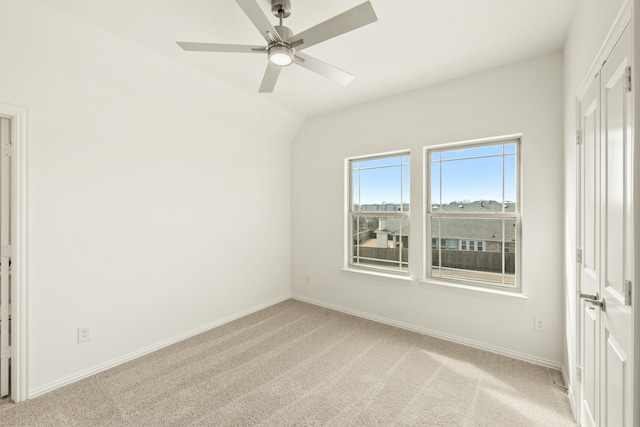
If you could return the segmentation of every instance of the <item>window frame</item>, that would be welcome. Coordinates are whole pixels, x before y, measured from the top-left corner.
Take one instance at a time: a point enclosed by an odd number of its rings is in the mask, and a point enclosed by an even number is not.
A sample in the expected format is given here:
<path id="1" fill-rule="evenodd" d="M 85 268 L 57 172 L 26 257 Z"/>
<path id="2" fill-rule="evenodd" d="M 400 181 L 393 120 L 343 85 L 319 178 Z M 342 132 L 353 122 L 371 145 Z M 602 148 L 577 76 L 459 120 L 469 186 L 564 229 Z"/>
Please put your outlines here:
<path id="1" fill-rule="evenodd" d="M 514 286 L 506 285 L 504 279 L 504 254 L 512 251 L 503 251 L 503 280 L 501 284 L 493 284 L 486 281 L 445 277 L 431 275 L 433 250 L 431 245 L 423 245 L 423 281 L 427 283 L 433 283 L 441 285 L 464 286 L 481 290 L 497 290 L 515 294 L 523 294 L 521 265 L 522 239 L 522 140 L 522 134 L 509 135 L 443 144 L 424 147 L 423 154 L 424 175 L 423 180 L 424 199 L 423 216 L 423 237 L 425 242 L 429 242 L 433 239 L 447 238 L 444 236 L 433 236 L 431 223 L 433 218 L 453 218 L 499 220 L 507 221 L 515 219 L 515 242 L 513 242 L 515 253 L 515 261 Z M 432 168 L 431 153 L 506 144 L 508 143 L 515 143 L 515 201 L 515 212 L 505 212 L 506 205 L 503 199 L 503 212 L 478 213 L 474 212 L 469 213 L 434 211 L 432 197 L 431 172 Z M 477 251 L 477 245 L 475 241 L 460 238 L 457 250 Z M 502 176 L 503 198 L 504 200 L 505 172 L 503 164 Z M 486 251 L 487 244 L 483 240 L 482 251 Z M 461 249 L 463 240 L 467 240 L 465 249 Z M 503 240 L 502 244 L 503 248 L 510 243 Z M 469 248 L 469 244 L 473 245 L 473 249 Z M 441 189 L 444 183 L 440 182 Z"/>
<path id="2" fill-rule="evenodd" d="M 402 277 L 410 277 L 410 270 L 409 257 L 405 260 L 402 259 L 402 250 L 400 250 L 399 264 L 398 268 L 390 267 L 382 265 L 371 265 L 354 263 L 354 242 L 352 226 L 355 217 L 387 218 L 392 217 L 404 218 L 408 227 L 410 223 L 410 212 L 411 208 L 410 195 L 408 202 L 402 200 L 403 188 L 403 183 L 401 178 L 400 183 L 400 199 L 401 211 L 383 210 L 362 210 L 354 211 L 353 178 L 352 163 L 398 157 L 409 157 L 409 175 L 407 179 L 407 185 L 411 188 L 411 154 L 409 149 L 395 151 L 350 157 L 345 159 L 345 184 L 346 182 L 345 195 L 346 212 L 345 219 L 345 269 L 354 271 L 395 275 Z M 407 249 L 411 246 L 410 232 L 406 236 L 409 241 Z M 404 204 L 408 204 L 408 209 L 404 211 Z M 400 167 L 402 172 L 403 163 L 401 159 Z M 400 242 L 402 242 L 403 235 L 400 235 Z M 405 264 L 405 270 L 401 269 L 403 264 Z"/>

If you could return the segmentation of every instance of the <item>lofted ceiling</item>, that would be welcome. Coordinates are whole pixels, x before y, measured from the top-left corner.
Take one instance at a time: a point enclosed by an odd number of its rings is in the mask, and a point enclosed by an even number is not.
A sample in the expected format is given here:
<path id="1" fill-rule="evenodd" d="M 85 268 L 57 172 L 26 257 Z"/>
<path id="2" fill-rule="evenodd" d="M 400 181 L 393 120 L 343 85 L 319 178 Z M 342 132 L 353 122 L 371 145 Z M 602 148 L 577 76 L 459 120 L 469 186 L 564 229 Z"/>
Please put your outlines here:
<path id="1" fill-rule="evenodd" d="M 577 0 L 370 0 L 378 17 L 377 22 L 306 49 L 305 53 L 355 75 L 356 79 L 347 86 L 342 86 L 298 66 L 289 66 L 283 70 L 273 93 L 257 94 L 267 63 L 266 55 L 231 53 L 185 52 L 176 45 L 176 41 L 263 45 L 264 39 L 234 0 L 38 0 L 66 13 L 72 15 L 128 40 L 297 113 L 308 117 L 422 87 L 562 49 L 571 21 Z M 292 0 L 292 14 L 283 23 L 297 33 L 358 5 L 365 0 Z M 270 13 L 270 0 L 256 0 L 275 26 L 278 20 Z"/>

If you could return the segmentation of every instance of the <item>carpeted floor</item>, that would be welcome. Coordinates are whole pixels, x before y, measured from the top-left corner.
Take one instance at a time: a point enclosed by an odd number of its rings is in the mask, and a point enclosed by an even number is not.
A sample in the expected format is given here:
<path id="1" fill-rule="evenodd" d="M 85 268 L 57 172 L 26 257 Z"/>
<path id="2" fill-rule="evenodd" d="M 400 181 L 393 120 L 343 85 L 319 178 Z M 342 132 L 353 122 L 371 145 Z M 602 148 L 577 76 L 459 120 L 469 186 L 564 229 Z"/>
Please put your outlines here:
<path id="1" fill-rule="evenodd" d="M 515 427 L 519 426 L 552 427 L 575 426 L 566 394 L 552 383 L 561 381 L 560 372 L 505 357 L 351 316 L 293 300 L 288 300 L 185 341 L 21 404 L 0 403 L 0 425 L 5 426 L 274 426 L 468 426 Z"/>

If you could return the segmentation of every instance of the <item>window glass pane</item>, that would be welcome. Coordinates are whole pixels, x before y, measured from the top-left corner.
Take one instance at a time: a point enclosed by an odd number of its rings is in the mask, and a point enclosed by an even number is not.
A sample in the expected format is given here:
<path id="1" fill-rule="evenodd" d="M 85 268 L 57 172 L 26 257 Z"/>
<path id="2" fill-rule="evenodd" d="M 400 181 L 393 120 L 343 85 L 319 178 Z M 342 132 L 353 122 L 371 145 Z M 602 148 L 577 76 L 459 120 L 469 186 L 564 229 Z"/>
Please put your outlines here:
<path id="1" fill-rule="evenodd" d="M 515 243 L 515 218 L 511 219 L 447 218 L 432 218 L 431 225 L 431 233 L 438 238 L 459 242 L 457 250 L 432 251 L 431 267 L 431 276 L 453 279 L 459 281 L 471 281 L 479 283 L 509 287 L 515 287 L 515 254 L 512 250 L 508 253 L 501 248 L 501 244 Z M 510 249 L 516 247 L 509 245 Z"/>
<path id="2" fill-rule="evenodd" d="M 438 211 L 440 208 L 440 178 L 441 162 L 435 162 L 431 164 L 430 182 L 431 192 L 431 211 Z"/>
<path id="3" fill-rule="evenodd" d="M 391 211 L 398 212 L 403 211 L 408 212 L 410 205 L 410 164 L 401 164 L 408 162 L 409 156 L 395 157 L 361 161 L 352 163 L 352 184 L 351 193 L 353 202 L 352 211 Z M 360 169 L 355 168 L 356 164 L 360 164 Z"/>
<path id="4" fill-rule="evenodd" d="M 409 211 L 410 189 L 410 170 L 408 165 L 402 166 L 402 208 L 401 210 L 405 211 Z"/>
<path id="5" fill-rule="evenodd" d="M 351 232 L 349 238 L 351 247 L 349 265 L 408 272 L 408 248 L 410 193 L 410 155 L 405 153 L 396 156 L 361 158 L 351 163 L 350 212 Z"/>
<path id="6" fill-rule="evenodd" d="M 389 168 L 360 169 L 360 203 L 364 205 L 367 204 L 396 204 L 399 206 L 401 202 L 401 176 L 399 167 L 393 167 Z"/>
<path id="7" fill-rule="evenodd" d="M 352 181 L 351 195 L 352 208 L 355 212 L 360 209 L 359 204 L 360 197 L 359 190 L 359 171 L 352 171 L 352 178 L 351 183 Z"/>
<path id="8" fill-rule="evenodd" d="M 504 153 L 507 154 L 515 154 L 517 150 L 517 144 L 515 143 L 508 143 L 504 144 Z"/>
<path id="9" fill-rule="evenodd" d="M 359 161 L 359 169 L 365 169 L 377 167 L 394 166 L 401 166 L 401 157 L 385 157 L 387 158 L 382 158 L 367 160 L 363 160 Z"/>
<path id="10" fill-rule="evenodd" d="M 484 158 L 448 161 L 441 163 L 442 171 L 442 203 L 461 202 L 471 203 L 484 200 L 502 201 L 502 156 Z M 467 212 L 471 209 L 477 212 L 477 206 L 465 206 Z"/>
<path id="11" fill-rule="evenodd" d="M 516 170 L 516 155 L 509 155 L 504 157 L 504 166 L 505 170 L 504 187 L 505 194 L 504 198 L 505 202 L 505 212 L 516 212 L 516 205 L 515 203 L 517 199 L 516 188 L 517 183 Z"/>
<path id="12" fill-rule="evenodd" d="M 353 245 L 352 264 L 357 265 L 378 267 L 404 271 L 408 271 L 408 235 L 409 231 L 408 218 L 404 216 L 400 217 L 363 217 L 354 216 L 352 223 L 353 233 Z"/>
<path id="13" fill-rule="evenodd" d="M 438 249 L 437 243 L 440 238 L 440 218 L 434 216 L 426 227 L 431 229 L 431 234 L 434 238 L 432 240 L 431 261 L 432 259 L 430 270 L 428 273 L 430 276 L 439 277 L 441 273 L 440 262 L 440 255 L 442 251 Z"/>

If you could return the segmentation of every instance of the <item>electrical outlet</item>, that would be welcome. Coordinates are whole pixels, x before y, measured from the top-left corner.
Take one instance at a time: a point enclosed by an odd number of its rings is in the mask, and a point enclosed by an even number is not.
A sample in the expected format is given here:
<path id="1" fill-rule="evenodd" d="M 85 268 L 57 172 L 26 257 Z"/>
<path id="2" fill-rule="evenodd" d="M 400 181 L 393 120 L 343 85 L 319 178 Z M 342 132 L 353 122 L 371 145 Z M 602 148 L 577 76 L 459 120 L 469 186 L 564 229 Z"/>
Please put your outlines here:
<path id="1" fill-rule="evenodd" d="M 90 340 L 91 338 L 91 327 L 89 326 L 82 326 L 84 327 L 79 327 L 77 331 L 77 337 L 78 343 L 82 343 Z"/>
<path id="2" fill-rule="evenodd" d="M 543 332 L 546 330 L 546 326 L 544 321 L 540 318 L 536 316 L 534 316 L 534 330 Z"/>

